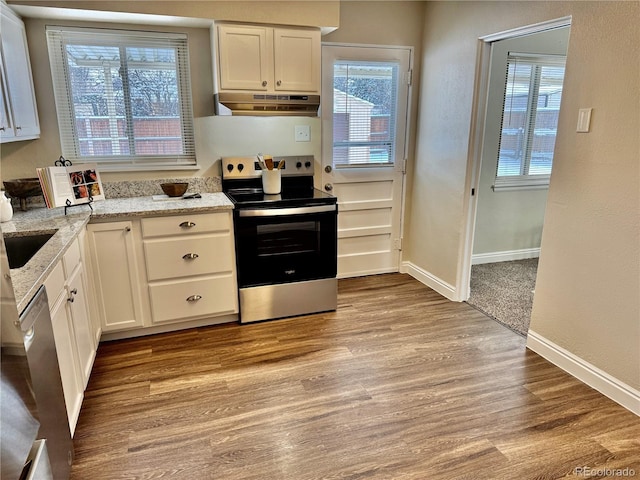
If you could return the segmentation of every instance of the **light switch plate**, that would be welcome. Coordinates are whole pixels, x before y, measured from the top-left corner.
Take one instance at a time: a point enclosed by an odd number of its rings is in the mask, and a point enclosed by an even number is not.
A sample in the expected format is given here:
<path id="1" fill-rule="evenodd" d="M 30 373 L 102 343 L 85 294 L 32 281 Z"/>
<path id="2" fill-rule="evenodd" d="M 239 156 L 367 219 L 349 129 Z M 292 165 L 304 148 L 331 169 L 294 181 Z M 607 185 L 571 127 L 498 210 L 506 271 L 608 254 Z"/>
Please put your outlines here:
<path id="1" fill-rule="evenodd" d="M 581 133 L 588 133 L 590 130 L 590 121 L 592 109 L 590 108 L 583 108 L 579 110 L 578 120 L 576 132 Z"/>
<path id="2" fill-rule="evenodd" d="M 295 128 L 295 141 L 298 142 L 309 142 L 310 140 L 310 126 L 308 125 L 296 125 Z"/>

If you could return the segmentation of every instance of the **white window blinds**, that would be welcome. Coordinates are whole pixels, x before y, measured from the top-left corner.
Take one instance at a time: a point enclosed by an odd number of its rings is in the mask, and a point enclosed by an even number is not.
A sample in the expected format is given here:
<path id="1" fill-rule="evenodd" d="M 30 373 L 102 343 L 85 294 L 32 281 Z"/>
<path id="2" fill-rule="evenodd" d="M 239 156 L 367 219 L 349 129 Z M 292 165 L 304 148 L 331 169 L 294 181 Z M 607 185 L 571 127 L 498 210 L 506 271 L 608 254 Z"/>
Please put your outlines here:
<path id="1" fill-rule="evenodd" d="M 339 61 L 334 63 L 333 116 L 333 162 L 335 167 L 382 166 L 391 166 L 395 163 L 396 121 L 396 112 L 399 66 L 393 63 L 371 62 L 345 62 Z"/>
<path id="2" fill-rule="evenodd" d="M 186 35 L 78 28 L 46 27 L 63 156 L 72 161 L 91 161 L 113 169 L 178 167 L 196 164 L 194 143 L 187 40 Z"/>
<path id="3" fill-rule="evenodd" d="M 510 53 L 507 60 L 506 82 L 495 188 L 523 185 L 547 185 L 551 171 L 562 91 L 564 75 L 565 56 L 555 55 L 535 55 Z"/>

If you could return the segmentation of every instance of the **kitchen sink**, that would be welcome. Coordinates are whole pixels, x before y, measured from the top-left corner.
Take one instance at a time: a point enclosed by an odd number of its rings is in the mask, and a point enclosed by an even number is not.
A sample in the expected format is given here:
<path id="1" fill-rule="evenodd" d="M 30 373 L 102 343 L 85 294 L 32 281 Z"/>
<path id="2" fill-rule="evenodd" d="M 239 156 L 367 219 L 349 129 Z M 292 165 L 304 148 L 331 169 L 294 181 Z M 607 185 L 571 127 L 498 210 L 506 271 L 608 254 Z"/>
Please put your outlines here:
<path id="1" fill-rule="evenodd" d="M 5 245 L 10 269 L 23 267 L 46 243 L 57 231 L 47 232 L 47 233 L 19 236 L 4 237 Z"/>

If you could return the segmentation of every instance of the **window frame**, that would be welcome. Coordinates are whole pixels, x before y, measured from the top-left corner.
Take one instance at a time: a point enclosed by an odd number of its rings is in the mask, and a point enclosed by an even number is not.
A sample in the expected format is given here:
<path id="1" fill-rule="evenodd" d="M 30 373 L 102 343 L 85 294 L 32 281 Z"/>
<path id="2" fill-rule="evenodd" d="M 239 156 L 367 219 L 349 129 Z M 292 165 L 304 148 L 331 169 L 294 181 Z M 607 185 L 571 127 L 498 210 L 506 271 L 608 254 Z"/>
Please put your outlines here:
<path id="1" fill-rule="evenodd" d="M 540 174 L 522 173 L 518 175 L 499 175 L 500 158 L 505 107 L 509 84 L 509 66 L 525 63 L 532 66 L 532 71 L 529 80 L 529 89 L 527 95 L 527 105 L 525 114 L 527 119 L 524 134 L 525 141 L 522 148 L 525 152 L 520 165 L 520 171 L 529 171 L 531 164 L 531 154 L 535 132 L 535 121 L 539 107 L 538 102 L 540 91 L 540 72 L 543 67 L 566 66 L 566 55 L 546 54 L 533 54 L 509 52 L 507 59 L 505 77 L 505 87 L 503 95 L 502 114 L 498 144 L 498 157 L 496 161 L 496 172 L 493 187 L 493 191 L 507 191 L 525 188 L 530 189 L 547 189 L 550 181 L 550 174 Z M 561 106 L 561 100 L 558 110 L 559 113 Z M 550 163 L 553 167 L 553 157 Z"/>
<path id="2" fill-rule="evenodd" d="M 194 170 L 199 168 L 195 154 L 194 124 L 191 89 L 188 39 L 186 34 L 151 31 L 125 30 L 79 27 L 47 26 L 46 33 L 62 152 L 63 156 L 74 163 L 97 163 L 101 171 L 172 170 Z M 175 61 L 182 148 L 183 154 L 147 155 L 81 155 L 80 149 L 66 49 L 67 44 L 83 45 L 84 37 L 89 45 L 98 45 L 117 48 L 121 50 L 132 47 L 165 48 L 175 48 Z M 133 114 L 130 109 L 126 109 L 125 114 L 129 142 L 136 142 L 133 133 Z M 120 56 L 120 68 L 126 71 L 131 67 L 129 61 Z M 131 103 L 130 96 L 124 103 Z M 123 86 L 125 92 L 129 89 Z"/>

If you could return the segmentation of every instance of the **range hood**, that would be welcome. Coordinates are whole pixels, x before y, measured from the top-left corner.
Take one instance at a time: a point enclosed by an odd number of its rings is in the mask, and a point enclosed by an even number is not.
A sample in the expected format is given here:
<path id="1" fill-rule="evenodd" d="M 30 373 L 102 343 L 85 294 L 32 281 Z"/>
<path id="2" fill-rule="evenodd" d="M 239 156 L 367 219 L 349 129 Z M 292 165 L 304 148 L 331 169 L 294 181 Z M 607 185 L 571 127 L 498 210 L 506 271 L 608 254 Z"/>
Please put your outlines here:
<path id="1" fill-rule="evenodd" d="M 266 94 L 264 93 L 238 93 L 222 92 L 214 95 L 216 110 L 217 115 L 267 116 L 310 116 L 314 117 L 318 116 L 318 111 L 320 104 L 320 96 L 303 94 L 297 95 Z"/>

